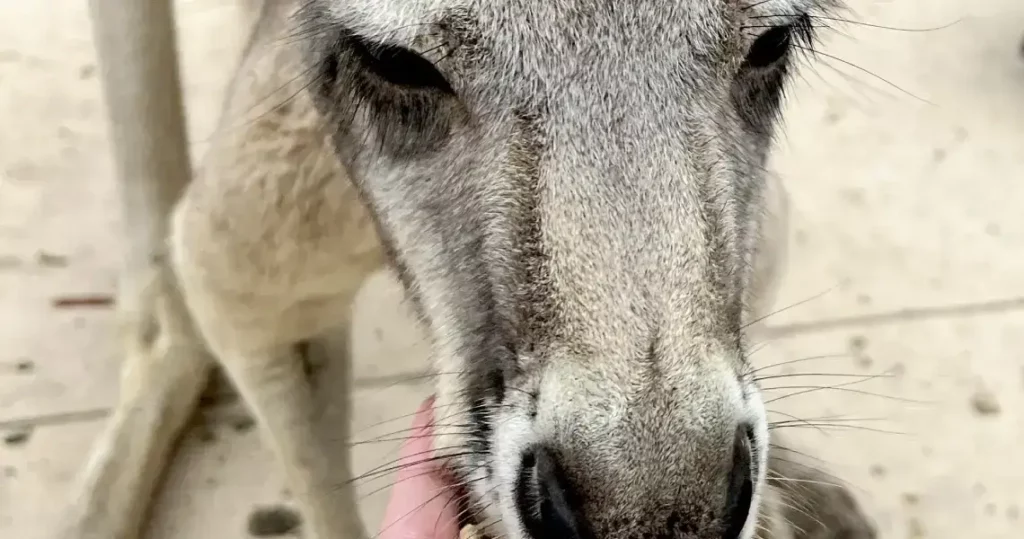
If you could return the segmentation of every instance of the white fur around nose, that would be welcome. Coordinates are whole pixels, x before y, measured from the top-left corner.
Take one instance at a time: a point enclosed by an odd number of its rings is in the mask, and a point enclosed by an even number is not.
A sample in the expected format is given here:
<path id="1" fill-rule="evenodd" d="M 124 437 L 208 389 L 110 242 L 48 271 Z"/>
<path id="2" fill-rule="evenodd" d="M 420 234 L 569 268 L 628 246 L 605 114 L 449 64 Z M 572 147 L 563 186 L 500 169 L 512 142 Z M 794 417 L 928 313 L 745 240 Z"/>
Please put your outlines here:
<path id="1" fill-rule="evenodd" d="M 745 406 L 745 420 L 748 424 L 753 425 L 755 434 L 753 442 L 756 446 L 757 462 L 757 474 L 754 478 L 754 489 L 749 513 L 740 539 L 751 539 L 755 535 L 758 525 L 760 509 L 762 504 L 766 481 L 768 464 L 769 440 L 768 420 L 764 403 L 761 392 L 751 383 Z"/>
<path id="2" fill-rule="evenodd" d="M 526 532 L 519 524 L 520 520 L 514 494 L 523 455 L 526 450 L 538 441 L 530 419 L 524 415 L 515 415 L 504 411 L 497 419 L 493 449 L 494 477 L 495 485 L 480 485 L 485 489 L 493 489 L 491 495 L 498 498 L 497 509 L 499 514 L 486 516 L 500 518 L 500 526 L 505 529 L 494 530 L 493 536 L 511 539 L 528 539 Z"/>
<path id="3" fill-rule="evenodd" d="M 478 481 L 474 483 L 480 497 L 497 502 L 486 512 L 487 521 L 499 521 L 499 529 L 493 531 L 494 535 L 515 539 L 530 539 L 520 524 L 521 518 L 515 497 L 515 487 L 520 475 L 522 457 L 527 450 L 548 437 L 521 407 L 507 407 L 495 418 L 492 451 L 494 475 L 491 482 Z M 754 490 L 750 510 L 740 539 L 751 539 L 756 534 L 768 465 L 768 425 L 763 399 L 755 386 L 742 387 L 725 361 L 717 362 L 720 368 L 712 368 L 705 376 L 722 377 L 722 383 L 718 384 L 727 407 L 735 412 L 736 419 L 752 424 L 755 434 L 753 442 L 756 449 L 758 474 L 753 478 Z M 574 392 L 572 387 L 580 382 L 570 376 L 568 386 L 552 378 L 542 384 L 541 395 L 568 395 Z M 615 428 L 616 418 L 624 413 L 625 408 L 614 405 L 614 397 L 602 420 L 606 428 Z M 701 418 L 694 418 L 699 424 Z"/>

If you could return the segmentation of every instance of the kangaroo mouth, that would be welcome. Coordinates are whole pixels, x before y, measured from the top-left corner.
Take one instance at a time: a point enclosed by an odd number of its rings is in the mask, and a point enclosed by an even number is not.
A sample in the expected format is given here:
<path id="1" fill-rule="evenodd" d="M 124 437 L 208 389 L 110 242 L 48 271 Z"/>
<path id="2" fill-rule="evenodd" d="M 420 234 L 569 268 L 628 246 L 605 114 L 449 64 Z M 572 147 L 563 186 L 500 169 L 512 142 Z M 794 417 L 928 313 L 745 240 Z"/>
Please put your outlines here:
<path id="1" fill-rule="evenodd" d="M 477 520 L 480 511 L 473 507 L 469 489 L 467 483 L 450 463 L 442 467 L 442 472 L 448 481 L 453 495 L 457 518 L 457 523 L 460 530 L 460 539 L 466 539 L 467 532 L 473 534 L 468 539 L 485 539 L 481 532 L 480 524 Z"/>

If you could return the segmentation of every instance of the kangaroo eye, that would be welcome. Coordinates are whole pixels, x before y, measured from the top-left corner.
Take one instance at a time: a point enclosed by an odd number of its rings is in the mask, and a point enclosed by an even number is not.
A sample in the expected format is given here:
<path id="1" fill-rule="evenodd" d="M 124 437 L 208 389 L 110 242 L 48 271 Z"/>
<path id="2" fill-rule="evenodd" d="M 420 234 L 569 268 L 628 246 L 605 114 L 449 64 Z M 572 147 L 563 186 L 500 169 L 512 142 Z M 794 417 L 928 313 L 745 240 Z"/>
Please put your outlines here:
<path id="1" fill-rule="evenodd" d="M 754 68 L 763 68 L 768 67 L 786 57 L 791 47 L 793 25 L 785 25 L 771 28 L 762 34 L 754 41 L 749 50 L 744 63 L 748 66 Z"/>
<path id="2" fill-rule="evenodd" d="M 454 95 L 454 91 L 446 79 L 429 60 L 410 50 L 399 46 L 369 42 L 357 37 L 352 37 L 353 49 L 368 70 L 390 84 L 409 89 L 431 89 Z"/>
<path id="3" fill-rule="evenodd" d="M 803 13 L 788 24 L 772 27 L 760 35 L 753 43 L 748 51 L 744 64 L 747 68 L 766 68 L 787 59 L 793 48 L 805 48 L 809 50 L 813 45 L 815 35 L 815 28 L 812 17 L 808 13 Z"/>

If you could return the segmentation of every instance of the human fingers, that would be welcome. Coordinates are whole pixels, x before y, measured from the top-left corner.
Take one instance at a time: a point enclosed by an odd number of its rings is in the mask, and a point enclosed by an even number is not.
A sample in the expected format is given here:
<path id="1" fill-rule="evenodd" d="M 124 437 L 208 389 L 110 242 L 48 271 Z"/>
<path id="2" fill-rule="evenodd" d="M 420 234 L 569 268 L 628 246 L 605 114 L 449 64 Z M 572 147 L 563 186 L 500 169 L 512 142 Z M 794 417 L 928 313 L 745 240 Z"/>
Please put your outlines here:
<path id="1" fill-rule="evenodd" d="M 380 533 L 379 539 L 454 539 L 458 537 L 457 511 L 454 488 L 446 479 L 439 462 L 434 456 L 433 443 L 433 397 L 422 404 L 414 419 L 410 435 L 404 443 L 399 454 L 398 471 Z"/>

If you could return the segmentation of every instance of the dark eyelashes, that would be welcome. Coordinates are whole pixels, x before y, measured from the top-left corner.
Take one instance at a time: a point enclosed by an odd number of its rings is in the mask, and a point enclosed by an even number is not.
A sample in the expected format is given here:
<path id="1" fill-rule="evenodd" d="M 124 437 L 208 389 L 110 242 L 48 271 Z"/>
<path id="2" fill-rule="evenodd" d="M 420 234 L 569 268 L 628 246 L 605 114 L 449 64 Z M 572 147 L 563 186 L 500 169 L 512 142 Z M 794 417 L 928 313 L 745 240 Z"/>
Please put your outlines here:
<path id="1" fill-rule="evenodd" d="M 745 65 L 752 68 L 763 68 L 768 67 L 784 58 L 789 53 L 791 45 L 791 34 L 792 30 L 790 26 L 780 26 L 769 29 L 758 37 L 752 45 L 745 59 Z"/>
<path id="2" fill-rule="evenodd" d="M 430 60 L 411 50 L 400 46 L 372 42 L 353 33 L 347 33 L 342 39 L 359 63 L 371 74 L 383 82 L 405 90 L 433 90 L 442 94 L 454 96 L 455 92 L 449 82 Z M 805 50 L 813 44 L 814 27 L 810 15 L 804 13 L 788 25 L 770 27 L 759 35 L 751 45 L 742 66 L 749 69 L 764 69 L 787 60 L 795 49 Z"/>
<path id="3" fill-rule="evenodd" d="M 365 68 L 375 76 L 390 84 L 405 89 L 435 90 L 445 94 L 454 95 L 454 91 L 448 81 L 430 61 L 414 51 L 396 45 L 373 43 L 354 35 L 350 35 L 345 38 L 351 51 Z"/>
<path id="4" fill-rule="evenodd" d="M 420 54 L 404 47 L 373 41 L 344 28 L 336 27 L 330 36 L 326 36 L 315 58 L 317 91 L 324 102 L 323 106 L 344 133 L 354 134 L 347 130 L 360 118 L 366 118 L 374 127 L 361 133 L 357 144 L 375 146 L 377 151 L 395 158 L 407 158 L 421 153 L 435 151 L 451 133 L 452 119 L 459 115 L 440 112 L 456 105 L 454 89 L 432 62 Z"/>
<path id="5" fill-rule="evenodd" d="M 786 60 L 791 56 L 793 49 L 806 50 L 812 46 L 814 41 L 814 29 L 810 15 L 804 14 L 789 24 L 771 27 L 761 33 L 752 44 L 744 60 L 743 67 L 748 68 L 759 69 L 771 67 Z"/>

